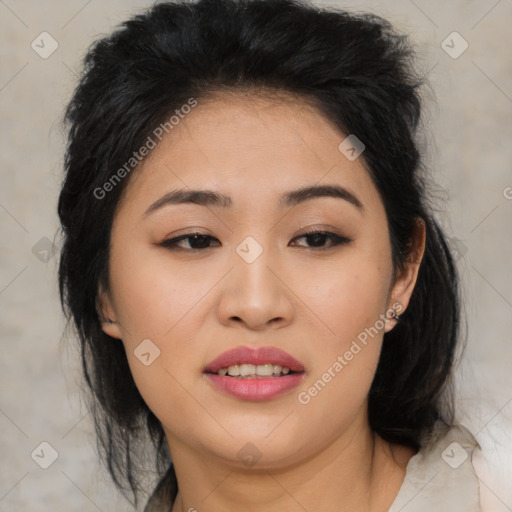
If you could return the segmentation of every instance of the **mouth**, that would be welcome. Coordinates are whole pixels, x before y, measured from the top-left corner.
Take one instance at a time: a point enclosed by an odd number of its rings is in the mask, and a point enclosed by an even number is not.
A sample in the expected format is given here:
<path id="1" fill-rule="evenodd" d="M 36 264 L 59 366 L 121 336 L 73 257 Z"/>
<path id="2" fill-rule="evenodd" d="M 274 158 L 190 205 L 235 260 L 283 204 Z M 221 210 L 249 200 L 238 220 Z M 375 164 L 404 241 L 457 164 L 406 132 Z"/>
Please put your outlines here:
<path id="1" fill-rule="evenodd" d="M 255 349 L 248 347 L 239 347 L 222 354 L 206 366 L 203 372 L 209 383 L 217 390 L 240 399 L 256 401 L 269 400 L 291 391 L 302 382 L 305 376 L 305 369 L 303 365 L 289 354 L 275 347 L 262 347 Z"/>
<path id="2" fill-rule="evenodd" d="M 305 369 L 301 363 L 289 354 L 276 347 L 260 347 L 256 349 L 248 347 L 241 346 L 223 353 L 206 366 L 204 373 L 216 374 L 236 378 L 277 378 L 296 373 L 304 373 Z"/>

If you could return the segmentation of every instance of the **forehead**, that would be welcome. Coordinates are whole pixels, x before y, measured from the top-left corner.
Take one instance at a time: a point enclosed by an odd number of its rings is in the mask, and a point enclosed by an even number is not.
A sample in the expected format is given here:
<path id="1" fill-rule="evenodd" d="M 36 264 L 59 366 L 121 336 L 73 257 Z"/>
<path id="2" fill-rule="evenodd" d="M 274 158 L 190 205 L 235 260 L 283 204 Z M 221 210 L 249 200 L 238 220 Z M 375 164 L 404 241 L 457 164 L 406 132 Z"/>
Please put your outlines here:
<path id="1" fill-rule="evenodd" d="M 284 192 L 301 186 L 337 183 L 354 190 L 369 201 L 377 199 L 375 190 L 361 158 L 350 162 L 339 149 L 339 145 L 347 136 L 310 103 L 301 98 L 283 95 L 276 97 L 251 93 L 247 94 L 222 94 L 206 100 L 198 99 L 198 105 L 182 118 L 161 140 L 132 175 L 126 193 L 132 201 L 146 201 L 173 188 L 202 187 L 219 190 L 233 197 L 233 206 L 250 203 L 251 198 L 258 197 L 261 203 L 279 196 Z"/>

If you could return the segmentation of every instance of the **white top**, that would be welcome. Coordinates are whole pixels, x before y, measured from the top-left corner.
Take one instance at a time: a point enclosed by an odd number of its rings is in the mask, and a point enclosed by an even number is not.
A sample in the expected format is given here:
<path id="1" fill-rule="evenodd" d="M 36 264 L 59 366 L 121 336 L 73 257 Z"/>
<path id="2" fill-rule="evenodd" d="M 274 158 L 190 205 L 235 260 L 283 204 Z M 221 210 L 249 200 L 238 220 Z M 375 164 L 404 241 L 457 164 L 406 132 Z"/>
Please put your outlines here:
<path id="1" fill-rule="evenodd" d="M 472 462 L 473 451 L 479 444 L 470 432 L 463 425 L 448 426 L 438 420 L 430 435 L 424 435 L 420 443 L 421 449 L 409 459 L 404 480 L 394 501 L 388 512 L 482 512 L 480 501 L 479 481 Z M 144 512 L 168 512 L 172 509 L 168 482 L 172 471 L 171 465 L 144 508 Z"/>
<path id="2" fill-rule="evenodd" d="M 393 503 L 388 512 L 481 512 L 479 480 L 475 471 L 472 460 L 473 452 L 475 448 L 480 446 L 468 429 L 461 425 L 447 426 L 443 423 L 437 422 L 430 436 L 425 436 L 420 443 L 422 448 L 409 460 L 406 470 L 404 481 Z"/>

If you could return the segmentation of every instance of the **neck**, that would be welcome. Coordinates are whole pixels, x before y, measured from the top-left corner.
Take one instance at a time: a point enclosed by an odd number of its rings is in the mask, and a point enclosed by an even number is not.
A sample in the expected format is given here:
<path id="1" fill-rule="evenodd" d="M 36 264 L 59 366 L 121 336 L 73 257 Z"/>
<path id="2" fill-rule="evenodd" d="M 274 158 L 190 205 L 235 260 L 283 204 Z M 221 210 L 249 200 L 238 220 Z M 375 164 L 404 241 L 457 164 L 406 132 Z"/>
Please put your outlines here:
<path id="1" fill-rule="evenodd" d="M 199 453 L 182 444 L 167 434 L 179 486 L 179 492 L 171 512 L 212 512 L 220 510 L 231 512 L 242 510 L 255 512 L 263 509 L 267 512 L 295 512 L 301 510 L 322 510 L 326 512 L 347 512 L 355 510 L 363 512 L 383 512 L 388 510 L 394 500 L 403 481 L 407 462 L 414 453 L 411 449 L 390 444 L 371 431 L 367 422 L 357 421 L 352 424 L 342 436 L 307 459 L 286 468 L 242 469 L 217 458 L 210 458 L 203 453 Z"/>

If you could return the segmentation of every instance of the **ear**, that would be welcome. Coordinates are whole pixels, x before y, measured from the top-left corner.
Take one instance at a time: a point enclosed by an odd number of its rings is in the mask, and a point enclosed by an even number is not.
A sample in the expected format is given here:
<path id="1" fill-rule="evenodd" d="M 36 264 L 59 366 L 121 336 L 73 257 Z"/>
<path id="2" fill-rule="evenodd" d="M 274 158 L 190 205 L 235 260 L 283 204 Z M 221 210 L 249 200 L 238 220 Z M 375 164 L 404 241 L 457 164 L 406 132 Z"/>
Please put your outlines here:
<path id="1" fill-rule="evenodd" d="M 114 338 L 121 339 L 122 337 L 120 326 L 116 320 L 115 310 L 113 304 L 112 298 L 110 294 L 109 290 L 104 290 L 103 286 L 100 284 L 98 292 L 97 309 L 103 331 L 110 336 Z"/>
<path id="2" fill-rule="evenodd" d="M 403 269 L 395 279 L 391 292 L 391 301 L 387 309 L 396 312 L 395 319 L 388 320 L 386 327 L 386 332 L 391 330 L 397 323 L 396 317 L 403 313 L 407 308 L 416 283 L 420 266 L 424 253 L 426 241 L 426 226 L 423 218 L 417 218 L 414 229 L 411 235 L 409 250 Z"/>

